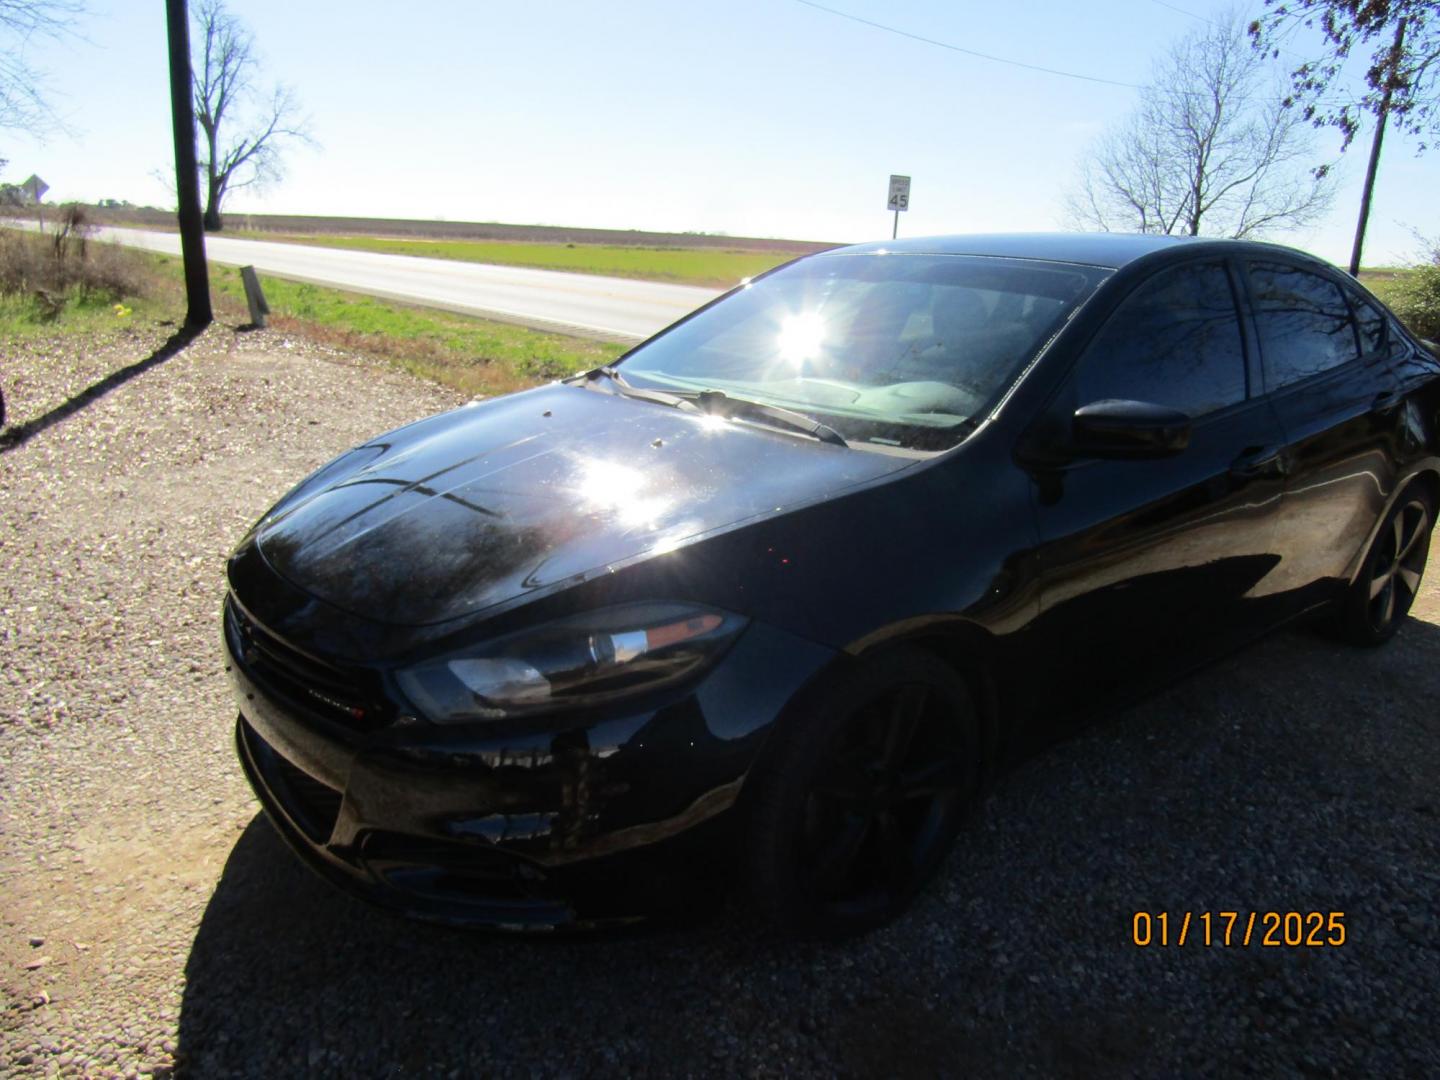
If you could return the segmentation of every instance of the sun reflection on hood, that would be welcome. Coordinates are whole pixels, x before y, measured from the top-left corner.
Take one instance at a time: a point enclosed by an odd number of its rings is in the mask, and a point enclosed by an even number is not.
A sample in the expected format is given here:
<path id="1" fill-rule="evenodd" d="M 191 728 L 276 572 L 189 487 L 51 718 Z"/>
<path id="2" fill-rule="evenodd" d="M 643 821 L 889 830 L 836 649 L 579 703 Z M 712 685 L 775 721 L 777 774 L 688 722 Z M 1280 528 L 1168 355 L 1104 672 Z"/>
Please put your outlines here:
<path id="1" fill-rule="evenodd" d="M 585 459 L 580 461 L 580 478 L 579 491 L 586 505 L 594 510 L 613 515 L 624 524 L 631 526 L 653 526 L 671 504 L 673 498 L 646 492 L 657 487 L 655 473 L 644 473 L 633 467 L 601 459 Z"/>

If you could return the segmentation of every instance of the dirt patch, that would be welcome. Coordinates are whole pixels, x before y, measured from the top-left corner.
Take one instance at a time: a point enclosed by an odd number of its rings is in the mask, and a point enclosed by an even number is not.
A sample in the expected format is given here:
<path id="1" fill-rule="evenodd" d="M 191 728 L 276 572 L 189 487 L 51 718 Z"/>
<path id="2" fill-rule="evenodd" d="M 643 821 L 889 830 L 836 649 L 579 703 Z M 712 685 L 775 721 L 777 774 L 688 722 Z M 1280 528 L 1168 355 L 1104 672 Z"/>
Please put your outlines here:
<path id="1" fill-rule="evenodd" d="M 363 358 L 275 332 L 240 334 L 219 326 L 150 367 L 139 363 L 165 347 L 168 328 L 138 329 L 113 346 L 93 350 L 74 337 L 11 343 L 4 349 L 8 431 L 61 415 L 0 455 L 0 780 L 6 793 L 0 817 L 1 991 L 5 998 L 2 1060 L 13 1070 L 28 1055 L 37 1073 L 56 1063 L 78 1075 L 100 1075 L 168 1061 L 163 1042 L 175 1043 L 181 985 L 176 979 L 231 846 L 254 812 L 223 735 L 228 702 L 216 639 L 225 555 L 250 522 L 302 475 L 367 436 L 457 403 L 456 396 Z M 112 386 L 114 374 L 139 364 L 144 370 Z"/>

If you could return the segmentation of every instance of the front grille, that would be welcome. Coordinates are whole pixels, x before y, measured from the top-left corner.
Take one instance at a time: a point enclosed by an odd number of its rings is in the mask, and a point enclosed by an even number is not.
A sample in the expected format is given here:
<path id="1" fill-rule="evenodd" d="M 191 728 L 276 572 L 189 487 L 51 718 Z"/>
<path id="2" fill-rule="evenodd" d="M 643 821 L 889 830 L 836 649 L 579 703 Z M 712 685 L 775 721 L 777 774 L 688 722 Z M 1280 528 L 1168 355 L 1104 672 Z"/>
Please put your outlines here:
<path id="1" fill-rule="evenodd" d="M 243 736 L 251 759 L 265 784 L 286 814 L 309 839 L 316 843 L 324 844 L 333 832 L 341 807 L 342 793 L 308 774 L 276 751 L 247 723 L 242 721 Z"/>
<path id="2" fill-rule="evenodd" d="M 390 722 L 391 711 L 378 692 L 377 681 L 373 673 L 337 667 L 318 660 L 294 648 L 247 617 L 231 599 L 227 598 L 225 609 L 226 632 L 234 654 L 251 677 L 279 696 L 327 719 L 354 730 L 368 733 Z"/>

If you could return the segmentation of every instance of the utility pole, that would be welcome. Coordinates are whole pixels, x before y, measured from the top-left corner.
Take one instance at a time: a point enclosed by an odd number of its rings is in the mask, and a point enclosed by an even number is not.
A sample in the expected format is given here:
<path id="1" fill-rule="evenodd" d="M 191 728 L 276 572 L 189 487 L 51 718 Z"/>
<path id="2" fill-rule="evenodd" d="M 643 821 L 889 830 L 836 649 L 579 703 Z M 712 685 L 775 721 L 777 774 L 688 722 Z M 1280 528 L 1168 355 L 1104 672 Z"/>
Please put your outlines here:
<path id="1" fill-rule="evenodd" d="M 1352 276 L 1358 275 L 1380 153 L 1394 86 L 1402 53 L 1406 23 L 1406 19 L 1402 17 L 1398 22 L 1383 93 L 1376 119 L 1376 125 L 1364 183 L 1358 220 L 1349 266 L 1349 271 Z"/>
<path id="2" fill-rule="evenodd" d="M 195 125 L 192 88 L 187 0 L 166 0 L 172 116 L 175 153 L 178 214 L 187 298 L 186 327 L 193 330 L 203 329 L 213 320 L 198 187 L 198 169 L 195 146 Z"/>

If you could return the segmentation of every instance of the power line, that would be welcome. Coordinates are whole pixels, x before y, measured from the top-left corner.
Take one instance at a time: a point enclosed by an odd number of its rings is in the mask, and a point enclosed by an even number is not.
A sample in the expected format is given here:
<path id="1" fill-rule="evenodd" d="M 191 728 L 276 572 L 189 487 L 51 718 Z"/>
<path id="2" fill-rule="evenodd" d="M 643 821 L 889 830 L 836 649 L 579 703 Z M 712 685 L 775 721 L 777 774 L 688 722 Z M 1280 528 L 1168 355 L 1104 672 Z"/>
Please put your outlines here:
<path id="1" fill-rule="evenodd" d="M 796 0 L 796 2 L 825 13 L 905 38 L 966 55 L 1028 70 L 1094 83 L 1142 91 L 1150 89 L 1147 85 L 1114 80 L 1032 64 L 963 47 L 867 19 L 853 14 L 829 7 L 814 0 Z M 1160 0 L 1151 0 L 1155 3 L 1204 22 L 1210 22 L 1206 18 L 1173 6 Z M 1209 97 L 1204 92 L 1188 91 L 1186 96 Z"/>
<path id="2" fill-rule="evenodd" d="M 1169 3 L 1164 0 L 1149 0 L 1153 3 L 1172 11 L 1213 26 L 1218 25 L 1208 18 L 1193 12 Z"/>
<path id="3" fill-rule="evenodd" d="M 973 50 L 876 22 L 808 0 L 796 0 L 796 2 L 826 13 L 906 38 L 970 56 L 1025 69 L 1089 82 L 1131 89 L 1145 89 L 1139 84 L 1119 81 L 1037 65 Z"/>

